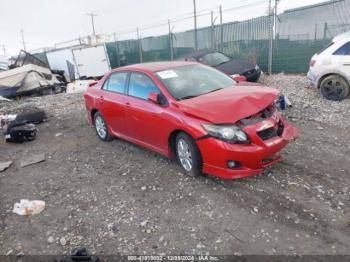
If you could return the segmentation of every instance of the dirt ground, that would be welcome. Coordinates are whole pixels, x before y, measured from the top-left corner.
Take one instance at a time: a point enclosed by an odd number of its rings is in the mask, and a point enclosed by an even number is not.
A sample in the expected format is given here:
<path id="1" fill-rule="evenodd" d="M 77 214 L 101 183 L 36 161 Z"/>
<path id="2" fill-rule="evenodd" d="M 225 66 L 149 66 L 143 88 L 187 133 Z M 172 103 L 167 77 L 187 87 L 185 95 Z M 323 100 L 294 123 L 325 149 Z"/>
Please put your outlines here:
<path id="1" fill-rule="evenodd" d="M 338 103 L 323 100 L 316 90 L 305 88 L 306 76 L 287 76 L 279 75 L 262 79 L 267 83 L 280 88 L 293 101 L 293 107 L 283 112 L 287 119 L 299 128 L 300 137 L 283 151 L 284 160 L 257 176 L 241 180 L 225 181 L 208 176 L 193 179 L 185 176 L 175 161 L 166 159 L 152 152 L 118 139 L 111 142 L 101 142 L 87 122 L 82 94 L 73 95 L 63 94 L 0 103 L 0 113 L 15 113 L 27 107 L 45 108 L 50 120 L 38 126 L 38 135 L 35 141 L 19 144 L 8 144 L 0 140 L 0 162 L 11 160 L 13 165 L 0 174 L 0 254 L 68 254 L 73 247 L 84 246 L 91 252 L 99 254 L 314 254 L 350 254 L 350 210 L 349 205 L 350 165 L 349 100 Z M 38 215 L 27 218 L 12 213 L 13 205 L 21 199 L 42 200 L 46 202 L 46 209 Z M 37 153 L 45 153 L 46 161 L 20 168 L 20 160 Z"/>

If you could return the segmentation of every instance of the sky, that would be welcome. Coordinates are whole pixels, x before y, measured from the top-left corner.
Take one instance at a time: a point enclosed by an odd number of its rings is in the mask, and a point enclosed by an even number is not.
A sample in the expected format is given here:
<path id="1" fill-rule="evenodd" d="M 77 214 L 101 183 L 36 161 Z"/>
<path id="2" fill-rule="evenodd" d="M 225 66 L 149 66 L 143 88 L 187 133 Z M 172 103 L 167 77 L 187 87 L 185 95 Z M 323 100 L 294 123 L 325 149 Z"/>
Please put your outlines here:
<path id="1" fill-rule="evenodd" d="M 185 31 L 193 28 L 193 18 L 189 18 L 179 21 L 175 21 L 190 16 L 193 12 L 193 0 L 55 0 L 0 0 L 0 54 L 3 54 L 3 44 L 8 55 L 16 55 L 22 47 L 21 30 L 23 31 L 27 51 L 52 46 L 56 43 L 69 40 L 88 35 L 92 33 L 91 18 L 85 14 L 90 13 L 98 14 L 95 18 L 95 28 L 97 34 L 111 34 L 115 31 L 119 40 L 136 38 L 136 27 L 140 28 L 141 37 L 164 34 L 168 32 L 167 20 L 171 18 L 171 29 L 175 32 Z M 210 15 L 210 10 L 214 11 L 215 24 L 219 23 L 218 7 L 222 4 L 223 14 L 223 22 L 238 21 L 260 16 L 266 14 L 268 9 L 268 0 L 196 0 L 198 15 L 198 27 L 209 25 L 211 20 Z M 280 0 L 279 12 L 289 9 L 322 2 L 326 0 Z M 152 28 L 155 24 L 160 26 Z"/>

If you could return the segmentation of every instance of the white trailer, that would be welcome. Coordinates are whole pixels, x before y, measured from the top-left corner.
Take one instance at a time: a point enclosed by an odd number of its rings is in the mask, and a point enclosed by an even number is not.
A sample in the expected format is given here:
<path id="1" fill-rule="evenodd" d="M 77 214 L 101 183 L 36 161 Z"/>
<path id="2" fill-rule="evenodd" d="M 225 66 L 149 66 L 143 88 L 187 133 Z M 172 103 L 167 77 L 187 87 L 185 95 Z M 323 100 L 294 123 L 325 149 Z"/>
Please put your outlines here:
<path id="1" fill-rule="evenodd" d="M 69 67 L 67 61 L 74 66 L 74 78 L 77 79 L 82 77 L 91 78 L 103 76 L 106 73 L 111 69 L 108 58 L 106 48 L 104 44 L 99 44 L 101 45 L 92 46 L 66 47 L 68 48 L 59 49 L 47 52 L 46 55 L 51 69 L 60 70 L 65 70 L 65 75 L 68 81 L 72 81 L 69 75 Z"/>
<path id="2" fill-rule="evenodd" d="M 75 63 L 79 77 L 85 77 L 87 78 L 103 76 L 106 73 L 111 69 L 106 49 L 105 44 L 87 47 L 76 48 L 72 50 Z"/>

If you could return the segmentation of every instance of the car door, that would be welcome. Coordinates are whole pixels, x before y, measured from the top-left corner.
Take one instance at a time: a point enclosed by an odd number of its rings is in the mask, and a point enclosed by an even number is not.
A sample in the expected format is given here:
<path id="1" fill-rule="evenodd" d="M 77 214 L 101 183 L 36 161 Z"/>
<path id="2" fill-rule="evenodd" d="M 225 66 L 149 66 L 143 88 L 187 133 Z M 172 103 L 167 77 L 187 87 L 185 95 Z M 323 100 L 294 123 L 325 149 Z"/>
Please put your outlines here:
<path id="1" fill-rule="evenodd" d="M 158 94 L 162 94 L 151 78 L 145 74 L 136 72 L 131 72 L 128 87 L 128 99 L 126 113 L 126 121 L 128 132 L 131 136 L 142 144 L 146 144 L 154 150 L 164 153 L 166 150 L 164 146 L 165 137 L 167 132 L 164 128 L 166 121 L 164 114 L 165 107 L 148 100 L 149 93 L 154 92 Z"/>
<path id="2" fill-rule="evenodd" d="M 126 85 L 128 77 L 128 72 L 116 72 L 111 74 L 103 84 L 100 98 L 100 110 L 107 123 L 107 124 L 114 134 L 119 135 L 125 135 L 126 131 L 125 116 L 125 107 L 127 98 L 125 94 L 126 90 Z"/>

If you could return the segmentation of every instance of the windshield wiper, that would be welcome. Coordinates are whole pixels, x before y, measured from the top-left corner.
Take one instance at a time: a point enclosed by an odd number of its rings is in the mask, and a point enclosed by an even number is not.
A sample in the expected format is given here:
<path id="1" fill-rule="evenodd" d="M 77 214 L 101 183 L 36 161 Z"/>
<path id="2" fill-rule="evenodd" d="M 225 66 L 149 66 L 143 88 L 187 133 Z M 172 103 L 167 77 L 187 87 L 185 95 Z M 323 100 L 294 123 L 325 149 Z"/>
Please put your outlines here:
<path id="1" fill-rule="evenodd" d="M 219 89 L 215 89 L 206 93 L 206 94 L 211 93 L 222 89 L 224 88 L 217 88 Z"/>
<path id="2" fill-rule="evenodd" d="M 178 99 L 179 100 L 183 100 L 190 99 L 198 96 L 196 95 L 187 95 L 189 96 L 185 96 Z"/>
<path id="3" fill-rule="evenodd" d="M 214 66 L 218 66 L 228 62 L 229 61 L 225 61 L 221 62 L 218 64 Z"/>

